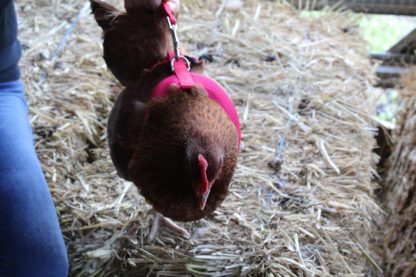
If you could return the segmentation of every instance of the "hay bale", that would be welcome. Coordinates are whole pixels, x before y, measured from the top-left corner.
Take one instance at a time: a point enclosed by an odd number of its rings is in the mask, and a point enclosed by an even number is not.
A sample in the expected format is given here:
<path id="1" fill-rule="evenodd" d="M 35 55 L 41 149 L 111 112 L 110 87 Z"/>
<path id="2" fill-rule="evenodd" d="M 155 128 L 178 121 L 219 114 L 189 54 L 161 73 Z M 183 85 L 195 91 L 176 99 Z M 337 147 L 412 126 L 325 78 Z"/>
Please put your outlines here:
<path id="1" fill-rule="evenodd" d="M 101 32 L 88 12 L 78 12 L 86 5 L 82 0 L 58 1 L 51 5 L 31 0 L 18 1 L 21 18 L 21 36 L 25 49 L 22 65 L 32 120 L 36 135 L 36 145 L 59 215 L 70 257 L 71 275 L 80 276 L 125 275 L 129 273 L 141 276 L 148 274 L 168 276 L 273 276 L 277 275 L 306 276 L 341 275 L 360 276 L 369 271 L 369 264 L 376 266 L 369 248 L 373 217 L 379 216 L 379 208 L 371 196 L 376 185 L 372 181 L 376 159 L 372 152 L 374 141 L 371 120 L 376 103 L 371 87 L 375 80 L 372 66 L 367 58 L 366 45 L 358 34 L 356 26 L 345 13 L 329 13 L 317 18 L 305 17 L 298 11 L 277 1 L 247 1 L 238 13 L 228 13 L 218 0 L 183 1 L 180 28 L 181 37 L 188 52 L 213 61 L 207 65 L 208 74 L 215 78 L 231 93 L 241 117 L 243 132 L 242 150 L 229 198 L 210 218 L 183 225 L 195 235 L 191 240 L 183 240 L 163 230 L 154 243 L 145 242 L 151 223 L 148 206 L 133 185 L 118 178 L 110 161 L 106 139 L 106 121 L 114 99 L 111 87 L 116 84 L 102 61 Z M 63 37 L 67 37 L 61 57 L 54 54 Z M 70 27 L 75 17 L 80 19 L 75 28 Z M 68 37 L 63 34 L 72 28 L 73 32 Z"/>
<path id="2" fill-rule="evenodd" d="M 397 127 L 394 134 L 394 145 L 393 152 L 388 161 L 386 171 L 387 173 L 385 181 L 385 203 L 389 213 L 390 214 L 383 225 L 384 232 L 382 237 L 384 259 L 386 266 L 386 272 L 387 276 L 416 276 L 416 224 L 415 220 L 416 212 L 416 110 L 416 71 L 414 70 L 403 77 L 404 88 L 401 93 L 402 103 L 402 107 L 398 118 Z"/>

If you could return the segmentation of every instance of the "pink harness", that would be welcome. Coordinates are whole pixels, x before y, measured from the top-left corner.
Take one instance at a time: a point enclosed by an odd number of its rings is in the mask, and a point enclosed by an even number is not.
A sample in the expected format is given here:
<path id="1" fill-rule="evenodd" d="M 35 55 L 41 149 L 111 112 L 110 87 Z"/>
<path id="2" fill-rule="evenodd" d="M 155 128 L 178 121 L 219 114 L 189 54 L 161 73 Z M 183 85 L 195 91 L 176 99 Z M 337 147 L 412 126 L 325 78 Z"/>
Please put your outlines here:
<path id="1" fill-rule="evenodd" d="M 233 102 L 222 86 L 212 79 L 207 76 L 190 72 L 189 71 L 190 67 L 189 62 L 186 58 L 182 56 L 178 58 L 176 57 L 174 52 L 169 52 L 166 60 L 171 61 L 172 70 L 174 73 L 160 82 L 154 89 L 149 99 L 156 98 L 161 98 L 167 96 L 169 85 L 174 84 L 178 85 L 181 89 L 188 89 L 199 84 L 204 89 L 208 97 L 220 105 L 226 113 L 234 125 L 237 131 L 240 145 L 241 139 L 241 129 L 238 115 Z M 163 7 L 168 16 L 169 20 L 174 24 L 177 22 L 167 2 L 162 1 Z"/>

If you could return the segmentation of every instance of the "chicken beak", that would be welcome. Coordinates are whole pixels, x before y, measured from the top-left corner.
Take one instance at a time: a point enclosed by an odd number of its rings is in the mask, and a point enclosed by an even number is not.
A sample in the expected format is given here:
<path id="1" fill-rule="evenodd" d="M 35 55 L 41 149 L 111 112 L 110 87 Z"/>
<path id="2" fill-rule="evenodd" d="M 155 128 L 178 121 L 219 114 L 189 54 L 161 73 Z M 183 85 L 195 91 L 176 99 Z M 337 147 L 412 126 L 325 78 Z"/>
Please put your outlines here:
<path id="1" fill-rule="evenodd" d="M 209 189 L 206 193 L 202 194 L 199 200 L 200 208 L 202 212 L 205 208 L 210 192 L 210 191 Z"/>

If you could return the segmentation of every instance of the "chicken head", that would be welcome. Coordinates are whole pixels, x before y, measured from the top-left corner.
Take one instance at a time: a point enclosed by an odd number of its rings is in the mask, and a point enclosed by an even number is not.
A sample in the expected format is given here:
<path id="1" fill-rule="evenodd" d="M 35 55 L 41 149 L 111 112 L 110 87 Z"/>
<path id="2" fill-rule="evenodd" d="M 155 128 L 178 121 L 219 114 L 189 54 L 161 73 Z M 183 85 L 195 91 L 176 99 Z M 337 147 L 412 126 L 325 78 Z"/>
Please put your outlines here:
<path id="1" fill-rule="evenodd" d="M 170 86 L 168 95 L 162 99 L 152 99 L 148 104 L 148 116 L 144 122 L 138 143 L 135 148 L 135 152 L 129 165 L 129 176 L 149 203 L 159 212 L 165 216 L 180 221 L 190 221 L 202 218 L 210 214 L 222 203 L 229 191 L 229 186 L 236 165 L 238 152 L 238 135 L 235 127 L 220 105 L 208 98 L 202 88 L 197 86 L 187 90 L 183 90 L 176 86 Z"/>

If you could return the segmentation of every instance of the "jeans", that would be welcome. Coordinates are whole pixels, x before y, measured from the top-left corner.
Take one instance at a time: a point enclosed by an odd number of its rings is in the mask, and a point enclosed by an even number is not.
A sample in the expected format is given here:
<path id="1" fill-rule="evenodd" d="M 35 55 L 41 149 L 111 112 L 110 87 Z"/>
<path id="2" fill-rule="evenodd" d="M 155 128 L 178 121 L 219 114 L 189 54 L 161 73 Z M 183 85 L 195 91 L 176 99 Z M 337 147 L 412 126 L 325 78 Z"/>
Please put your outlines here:
<path id="1" fill-rule="evenodd" d="M 39 162 L 35 152 L 32 131 L 28 119 L 27 108 L 23 92 L 23 85 L 19 80 L 14 82 L 0 83 L 0 276 L 10 276 L 23 277 L 30 276 L 55 277 L 68 276 L 68 262 L 67 253 L 58 221 L 56 212 Z"/>

